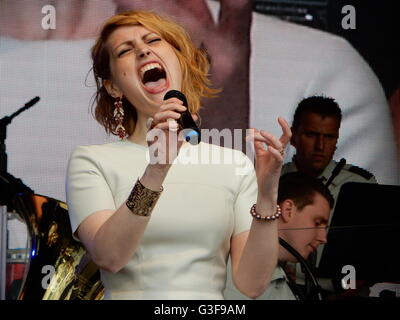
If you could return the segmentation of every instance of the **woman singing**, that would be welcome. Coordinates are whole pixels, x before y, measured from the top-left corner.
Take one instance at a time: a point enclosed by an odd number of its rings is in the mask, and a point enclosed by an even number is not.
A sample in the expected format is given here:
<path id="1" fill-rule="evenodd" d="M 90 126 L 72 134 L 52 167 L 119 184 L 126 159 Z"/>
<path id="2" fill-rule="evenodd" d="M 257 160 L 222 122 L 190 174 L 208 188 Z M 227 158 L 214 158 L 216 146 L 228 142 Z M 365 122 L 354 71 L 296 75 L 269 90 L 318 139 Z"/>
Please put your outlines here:
<path id="1" fill-rule="evenodd" d="M 104 145 L 82 146 L 75 149 L 70 159 L 67 178 L 67 198 L 74 234 L 84 245 L 93 260 L 100 268 L 106 299 L 224 299 L 222 294 L 225 284 L 227 257 L 231 254 L 233 281 L 239 291 L 252 298 L 261 295 L 268 284 L 277 262 L 278 248 L 277 218 L 280 213 L 277 203 L 277 189 L 283 158 L 283 151 L 291 136 L 288 124 L 282 118 L 277 119 L 284 132 L 279 140 L 269 133 L 253 129 L 252 134 L 256 164 L 255 169 L 249 159 L 241 152 L 201 142 L 193 146 L 176 134 L 182 131 L 177 121 L 186 108 L 178 98 L 162 99 L 169 90 L 179 90 L 187 97 L 189 112 L 194 115 L 199 111 L 201 97 L 212 97 L 217 92 L 211 88 L 208 78 L 209 65 L 206 54 L 194 46 L 186 32 L 176 23 L 149 12 L 129 11 L 112 17 L 106 22 L 96 43 L 92 49 L 93 69 L 98 89 L 95 101 L 95 116 L 107 131 L 120 136 L 122 140 Z M 237 160 L 231 161 L 193 161 L 211 157 L 216 153 Z M 245 174 L 238 173 L 245 162 L 253 168 Z"/>

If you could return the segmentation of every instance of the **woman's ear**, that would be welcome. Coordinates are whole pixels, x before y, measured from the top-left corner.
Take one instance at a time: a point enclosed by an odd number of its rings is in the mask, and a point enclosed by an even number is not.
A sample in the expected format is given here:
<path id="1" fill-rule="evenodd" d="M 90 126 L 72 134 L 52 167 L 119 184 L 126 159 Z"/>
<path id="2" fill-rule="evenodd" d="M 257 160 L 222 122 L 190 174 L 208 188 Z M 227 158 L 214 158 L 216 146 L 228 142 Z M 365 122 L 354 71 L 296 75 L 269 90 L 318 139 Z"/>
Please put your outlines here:
<path id="1" fill-rule="evenodd" d="M 103 80 L 103 85 L 107 91 L 109 95 L 113 97 L 113 98 L 122 97 L 122 93 L 120 89 L 111 81 L 113 80 L 106 79 L 108 80 Z"/>
<path id="2" fill-rule="evenodd" d="M 282 222 L 287 223 L 292 219 L 294 210 L 295 210 L 295 205 L 292 199 L 287 199 L 280 203 L 280 205 L 282 214 L 281 216 Z"/>

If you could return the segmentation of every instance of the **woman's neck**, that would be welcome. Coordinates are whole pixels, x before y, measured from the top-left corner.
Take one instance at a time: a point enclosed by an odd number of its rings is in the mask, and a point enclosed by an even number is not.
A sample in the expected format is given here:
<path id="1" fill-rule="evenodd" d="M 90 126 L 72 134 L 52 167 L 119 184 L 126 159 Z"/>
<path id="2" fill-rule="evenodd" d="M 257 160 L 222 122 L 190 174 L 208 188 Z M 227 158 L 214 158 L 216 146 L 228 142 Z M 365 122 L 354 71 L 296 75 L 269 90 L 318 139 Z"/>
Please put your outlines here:
<path id="1" fill-rule="evenodd" d="M 128 140 L 134 143 L 148 147 L 146 146 L 148 146 L 146 138 L 148 130 L 147 125 L 147 117 L 141 116 L 139 114 L 135 127 L 134 131 L 128 138 Z"/>

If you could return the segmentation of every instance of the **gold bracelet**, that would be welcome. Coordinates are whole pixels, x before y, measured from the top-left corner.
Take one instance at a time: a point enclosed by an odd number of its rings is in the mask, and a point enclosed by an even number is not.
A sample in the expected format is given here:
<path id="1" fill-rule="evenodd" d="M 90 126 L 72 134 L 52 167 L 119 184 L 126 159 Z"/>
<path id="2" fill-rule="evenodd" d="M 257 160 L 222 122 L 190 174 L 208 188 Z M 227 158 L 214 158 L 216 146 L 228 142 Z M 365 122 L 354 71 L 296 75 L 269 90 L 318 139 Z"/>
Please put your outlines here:
<path id="1" fill-rule="evenodd" d="M 126 205 L 130 210 L 133 213 L 140 216 L 149 216 L 158 200 L 163 190 L 162 186 L 160 191 L 154 191 L 149 189 L 142 185 L 138 178 L 126 202 Z"/>

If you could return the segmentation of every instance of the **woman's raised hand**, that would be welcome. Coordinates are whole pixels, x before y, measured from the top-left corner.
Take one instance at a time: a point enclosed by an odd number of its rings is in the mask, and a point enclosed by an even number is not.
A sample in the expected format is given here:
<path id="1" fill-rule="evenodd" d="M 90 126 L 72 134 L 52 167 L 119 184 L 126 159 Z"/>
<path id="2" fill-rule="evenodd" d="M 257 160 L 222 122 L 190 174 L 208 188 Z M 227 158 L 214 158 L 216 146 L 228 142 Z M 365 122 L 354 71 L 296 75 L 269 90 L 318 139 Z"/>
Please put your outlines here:
<path id="1" fill-rule="evenodd" d="M 279 139 L 270 133 L 253 128 L 247 138 L 248 141 L 254 140 L 253 146 L 255 154 L 255 165 L 259 194 L 265 198 L 269 198 L 276 195 L 284 157 L 284 151 L 291 138 L 291 131 L 287 122 L 282 118 L 278 118 L 278 122 L 282 129 L 282 134 Z"/>

